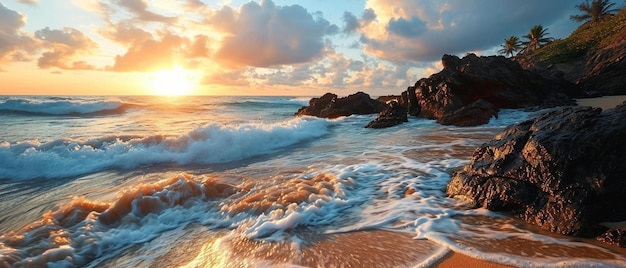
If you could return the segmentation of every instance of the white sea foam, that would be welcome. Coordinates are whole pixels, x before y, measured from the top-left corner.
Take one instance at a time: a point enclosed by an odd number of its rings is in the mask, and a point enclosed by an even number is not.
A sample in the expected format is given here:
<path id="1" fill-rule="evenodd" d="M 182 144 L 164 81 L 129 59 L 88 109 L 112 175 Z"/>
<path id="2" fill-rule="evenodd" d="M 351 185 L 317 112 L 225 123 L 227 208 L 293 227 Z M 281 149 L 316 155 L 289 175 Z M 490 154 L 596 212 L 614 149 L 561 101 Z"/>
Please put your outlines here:
<path id="1" fill-rule="evenodd" d="M 142 165 L 161 163 L 175 163 L 180 165 L 193 164 L 221 163 L 235 161 L 276 152 L 288 146 L 321 137 L 328 133 L 329 121 L 311 118 L 298 118 L 274 124 L 247 124 L 235 126 L 226 126 L 213 124 L 197 128 L 183 135 L 175 137 L 158 136 L 140 137 L 108 137 L 90 140 L 61 139 L 45 143 L 30 141 L 11 144 L 5 142 L 0 145 L 0 179 L 22 180 L 37 178 L 59 178 L 80 175 L 111 168 L 129 169 Z"/>
<path id="2" fill-rule="evenodd" d="M 36 114 L 59 115 L 84 114 L 89 114 L 114 111 L 122 108 L 125 103 L 118 101 L 106 101 L 102 100 L 96 101 L 59 100 L 45 99 L 7 99 L 0 103 L 0 111 L 11 112 L 31 113 Z"/>

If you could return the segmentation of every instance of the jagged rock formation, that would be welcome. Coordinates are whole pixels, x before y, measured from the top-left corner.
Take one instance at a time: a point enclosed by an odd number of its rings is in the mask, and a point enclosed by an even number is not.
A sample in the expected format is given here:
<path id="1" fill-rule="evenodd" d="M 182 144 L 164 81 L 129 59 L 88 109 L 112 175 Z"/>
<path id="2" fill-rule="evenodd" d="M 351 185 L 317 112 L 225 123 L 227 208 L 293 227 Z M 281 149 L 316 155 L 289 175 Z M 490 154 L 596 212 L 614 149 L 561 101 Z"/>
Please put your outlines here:
<path id="1" fill-rule="evenodd" d="M 626 102 L 614 109 L 603 111 L 589 107 L 568 107 L 555 110 L 531 120 L 510 126 L 487 143 L 476 150 L 471 162 L 453 176 L 447 187 L 447 193 L 452 197 L 462 196 L 471 199 L 477 205 L 491 210 L 511 212 L 519 218 L 548 230 L 568 235 L 591 236 L 599 235 L 607 229 L 598 224 L 602 222 L 626 221 L 626 181 L 624 177 L 626 168 Z M 602 240 L 618 242 L 625 238 L 623 230 L 612 230 L 604 234 Z"/>
<path id="2" fill-rule="evenodd" d="M 574 101 L 563 93 L 571 89 L 574 85 L 561 79 L 550 79 L 533 72 L 522 69 L 518 63 L 501 56 L 480 57 L 470 54 L 461 59 L 451 55 L 443 55 L 442 62 L 444 67 L 442 71 L 429 77 L 417 81 L 414 87 L 409 88 L 409 100 L 413 89 L 420 109 L 419 116 L 431 119 L 437 119 L 439 123 L 448 125 L 469 126 L 484 124 L 502 108 L 522 108 L 534 106 L 551 107 L 565 105 L 574 105 Z"/>
<path id="3" fill-rule="evenodd" d="M 396 101 L 391 101 L 388 105 L 390 106 L 381 112 L 376 119 L 372 121 L 365 126 L 367 128 L 386 128 L 398 125 L 408 121 L 407 110 L 403 107 Z"/>
<path id="4" fill-rule="evenodd" d="M 295 114 L 296 116 L 307 115 L 323 118 L 336 118 L 342 116 L 347 116 L 355 114 L 374 114 L 383 111 L 387 106 L 385 104 L 371 98 L 368 94 L 361 92 L 356 93 L 339 99 L 336 94 L 328 93 L 319 98 L 312 98 L 309 102 L 309 106 L 305 106 L 299 109 Z"/>

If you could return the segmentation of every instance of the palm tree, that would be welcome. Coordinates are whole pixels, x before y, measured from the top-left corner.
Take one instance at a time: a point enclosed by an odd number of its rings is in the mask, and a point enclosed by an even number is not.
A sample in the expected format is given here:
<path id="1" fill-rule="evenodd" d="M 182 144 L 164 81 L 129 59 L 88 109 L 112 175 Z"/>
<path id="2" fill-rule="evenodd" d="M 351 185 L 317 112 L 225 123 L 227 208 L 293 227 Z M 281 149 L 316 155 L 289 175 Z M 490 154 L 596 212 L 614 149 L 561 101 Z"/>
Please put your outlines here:
<path id="1" fill-rule="evenodd" d="M 505 43 L 500 46 L 502 47 L 498 52 L 499 54 L 507 56 L 512 56 L 518 51 L 522 48 L 520 39 L 516 36 L 509 36 L 511 37 L 505 39 Z"/>
<path id="2" fill-rule="evenodd" d="M 602 17 L 613 14 L 619 10 L 614 8 L 613 8 L 616 4 L 611 2 L 608 0 L 592 0 L 591 3 L 588 0 L 584 1 L 586 2 L 576 6 L 576 8 L 580 10 L 583 14 L 579 15 L 574 15 L 570 16 L 571 19 L 578 22 L 589 21 L 595 22 L 599 21 Z"/>
<path id="3" fill-rule="evenodd" d="M 550 33 L 547 33 L 547 28 L 544 29 L 542 25 L 536 25 L 532 27 L 527 35 L 521 36 L 528 40 L 521 43 L 525 46 L 524 51 L 530 51 L 535 50 L 548 43 L 555 39 L 546 37 Z"/>

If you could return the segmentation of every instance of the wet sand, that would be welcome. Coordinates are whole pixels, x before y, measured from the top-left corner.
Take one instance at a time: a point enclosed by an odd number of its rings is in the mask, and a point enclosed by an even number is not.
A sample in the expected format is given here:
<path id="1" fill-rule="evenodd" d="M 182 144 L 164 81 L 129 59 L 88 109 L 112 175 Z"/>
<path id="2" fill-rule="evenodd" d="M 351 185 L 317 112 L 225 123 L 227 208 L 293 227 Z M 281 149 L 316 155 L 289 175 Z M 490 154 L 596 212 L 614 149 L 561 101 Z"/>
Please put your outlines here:
<path id="1" fill-rule="evenodd" d="M 513 267 L 490 262 L 488 262 L 470 257 L 456 252 L 451 252 L 453 253 L 448 254 L 445 258 L 435 265 L 435 267 L 442 268 L 452 268 L 465 267 L 472 268 L 470 267 L 492 268 L 498 268 Z"/>
<path id="2" fill-rule="evenodd" d="M 210 266 L 222 266 L 253 267 L 258 265 L 276 267 L 290 267 L 294 265 L 308 267 L 509 267 L 484 261 L 453 252 L 431 241 L 413 239 L 413 234 L 380 230 L 359 231 L 325 235 L 300 233 L 299 237 L 306 241 L 299 245 L 289 242 L 264 242 L 251 240 L 238 236 L 220 235 L 207 239 L 202 246 L 193 246 L 198 250 L 195 257 L 190 262 L 188 257 L 184 263 L 177 263 L 177 266 L 189 267 Z M 169 256 L 161 259 L 157 262 L 162 264 L 167 260 L 172 260 Z"/>
<path id="3" fill-rule="evenodd" d="M 626 100 L 626 95 L 622 95 L 618 96 L 609 96 L 593 98 L 582 99 L 578 99 L 576 100 L 579 106 L 588 106 L 601 108 L 604 110 L 613 108 L 622 103 Z"/>

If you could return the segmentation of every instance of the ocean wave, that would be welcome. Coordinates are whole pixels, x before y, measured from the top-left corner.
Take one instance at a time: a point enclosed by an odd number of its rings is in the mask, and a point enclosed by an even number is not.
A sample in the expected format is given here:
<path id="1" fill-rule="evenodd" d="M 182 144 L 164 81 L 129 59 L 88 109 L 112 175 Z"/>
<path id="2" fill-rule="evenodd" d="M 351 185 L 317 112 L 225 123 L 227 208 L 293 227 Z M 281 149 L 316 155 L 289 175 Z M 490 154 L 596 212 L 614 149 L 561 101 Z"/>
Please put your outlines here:
<path id="1" fill-rule="evenodd" d="M 282 99 L 278 98 L 245 98 L 243 97 L 239 100 L 229 102 L 225 102 L 224 105 L 229 106 L 241 107 L 248 108 L 260 107 L 261 108 L 276 108 L 276 106 L 294 106 L 298 107 L 308 105 L 309 100 L 301 98 L 286 98 Z"/>
<path id="2" fill-rule="evenodd" d="M 183 227 L 191 223 L 198 223 L 211 229 L 237 229 L 236 233 L 250 238 L 272 236 L 302 225 L 323 225 L 337 217 L 337 207 L 348 207 L 343 193 L 346 181 L 327 174 L 320 174 L 312 178 L 303 177 L 286 180 L 286 190 L 276 185 L 251 187 L 246 183 L 236 185 L 226 180 L 211 176 L 200 178 L 185 174 L 153 183 L 141 184 L 121 192 L 113 202 L 98 202 L 79 197 L 55 210 L 46 212 L 40 220 L 31 223 L 19 230 L 0 236 L 0 265 L 22 266 L 26 264 L 37 266 L 72 266 L 97 265 L 104 255 L 113 256 L 129 247 L 155 239 L 167 231 Z"/>
<path id="3" fill-rule="evenodd" d="M 39 178 L 61 178 L 81 175 L 108 169 L 129 169 L 140 166 L 162 163 L 172 163 L 180 165 L 220 163 L 230 162 L 273 153 L 295 144 L 321 137 L 328 133 L 330 122 L 322 119 L 308 118 L 297 118 L 273 124 L 248 124 L 236 126 L 227 126 L 212 124 L 197 128 L 183 135 L 172 137 L 157 135 L 144 137 L 126 136 L 113 136 L 87 140 L 78 140 L 66 138 L 43 143 L 36 140 L 11 144 L 7 142 L 0 143 L 0 160 L 3 164 L 0 168 L 0 179 L 25 180 Z"/>
<path id="4" fill-rule="evenodd" d="M 153 239 L 165 231 L 178 228 L 192 221 L 198 221 L 213 214 L 219 215 L 218 212 L 203 206 L 191 206 L 195 203 L 209 203 L 214 199 L 218 199 L 235 193 L 236 188 L 226 182 L 213 178 L 199 181 L 188 175 L 182 175 L 151 184 L 138 185 L 121 193 L 114 202 L 108 203 L 91 201 L 80 197 L 54 211 L 46 212 L 41 219 L 30 224 L 19 230 L 0 236 L 0 266 L 5 267 L 13 266 L 18 267 L 76 267 L 86 265 L 104 255 L 118 253 L 133 245 L 144 243 Z"/>
<path id="5" fill-rule="evenodd" d="M 45 115 L 79 115 L 105 113 L 120 113 L 131 105 L 117 100 L 103 101 L 97 101 L 87 100 L 83 101 L 71 100 L 61 98 L 37 99 L 20 99 L 7 99 L 0 103 L 0 112 L 11 113 L 36 114 Z"/>

